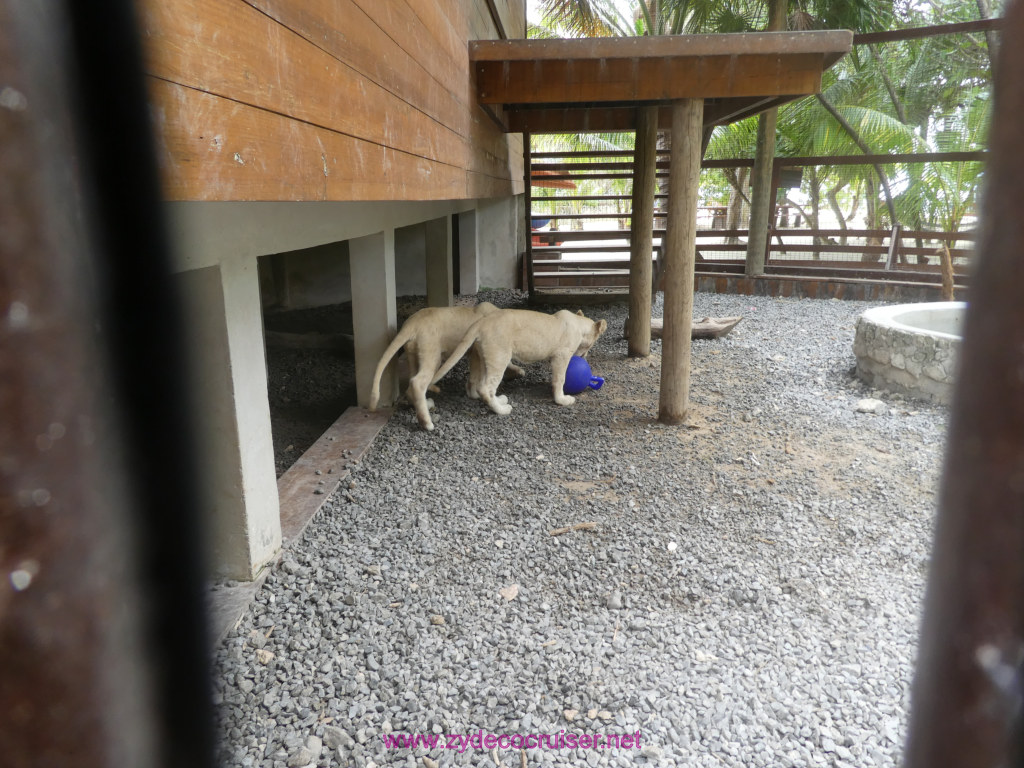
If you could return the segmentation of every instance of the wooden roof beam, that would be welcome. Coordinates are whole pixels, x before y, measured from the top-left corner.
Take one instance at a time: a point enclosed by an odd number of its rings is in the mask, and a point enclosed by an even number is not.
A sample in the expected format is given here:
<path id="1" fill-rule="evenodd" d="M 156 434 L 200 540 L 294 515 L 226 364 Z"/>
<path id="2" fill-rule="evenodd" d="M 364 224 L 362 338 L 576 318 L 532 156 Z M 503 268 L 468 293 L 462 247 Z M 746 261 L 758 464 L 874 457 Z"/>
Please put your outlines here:
<path id="1" fill-rule="evenodd" d="M 478 101 L 487 104 L 548 104 L 590 102 L 669 102 L 684 98 L 722 98 L 812 94 L 820 88 L 821 72 L 850 49 L 853 34 L 847 31 L 791 32 L 554 40 L 471 41 L 469 54 L 476 73 Z"/>

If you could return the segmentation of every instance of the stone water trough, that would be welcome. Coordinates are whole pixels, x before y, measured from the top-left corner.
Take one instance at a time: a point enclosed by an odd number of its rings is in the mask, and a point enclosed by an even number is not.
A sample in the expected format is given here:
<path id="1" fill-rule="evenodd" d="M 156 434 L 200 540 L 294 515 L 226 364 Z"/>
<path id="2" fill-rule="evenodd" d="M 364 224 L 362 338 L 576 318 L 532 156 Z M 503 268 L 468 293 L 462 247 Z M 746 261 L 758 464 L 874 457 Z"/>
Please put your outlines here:
<path id="1" fill-rule="evenodd" d="M 854 344 L 857 376 L 873 387 L 945 404 L 951 400 L 961 337 L 961 329 L 966 307 L 966 302 L 936 302 L 885 306 L 866 310 L 857 321 Z"/>

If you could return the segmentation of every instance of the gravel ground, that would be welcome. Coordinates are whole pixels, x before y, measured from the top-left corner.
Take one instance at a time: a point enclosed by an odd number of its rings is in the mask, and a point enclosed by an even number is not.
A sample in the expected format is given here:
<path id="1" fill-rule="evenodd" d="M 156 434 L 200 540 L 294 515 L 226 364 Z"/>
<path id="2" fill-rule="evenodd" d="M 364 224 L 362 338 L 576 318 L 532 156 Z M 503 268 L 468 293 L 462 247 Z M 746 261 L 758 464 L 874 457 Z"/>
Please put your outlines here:
<path id="1" fill-rule="evenodd" d="M 680 428 L 656 423 L 660 344 L 645 362 L 625 358 L 624 306 L 593 306 L 587 316 L 609 320 L 609 330 L 588 356 L 606 385 L 565 408 L 553 404 L 542 364 L 504 387 L 515 410 L 499 418 L 462 394 L 464 362 L 441 384 L 433 434 L 420 431 L 410 410 L 402 409 L 387 425 L 348 484 L 330 499 L 305 536 L 283 559 L 240 624 L 216 652 L 216 688 L 221 720 L 223 766 L 339 766 L 533 765 L 838 766 L 896 766 L 900 762 L 947 414 L 942 408 L 871 391 L 852 377 L 854 320 L 870 304 L 697 294 L 695 316 L 745 316 L 726 339 L 694 342 L 690 423 Z M 641 748 L 500 750 L 432 748 L 386 748 L 382 734 L 475 734 L 641 734 Z M 502 291 L 479 296 L 501 305 L 521 305 L 522 294 Z M 883 399 L 884 413 L 857 413 L 859 399 Z M 555 536 L 551 530 L 580 523 L 594 526 Z"/>

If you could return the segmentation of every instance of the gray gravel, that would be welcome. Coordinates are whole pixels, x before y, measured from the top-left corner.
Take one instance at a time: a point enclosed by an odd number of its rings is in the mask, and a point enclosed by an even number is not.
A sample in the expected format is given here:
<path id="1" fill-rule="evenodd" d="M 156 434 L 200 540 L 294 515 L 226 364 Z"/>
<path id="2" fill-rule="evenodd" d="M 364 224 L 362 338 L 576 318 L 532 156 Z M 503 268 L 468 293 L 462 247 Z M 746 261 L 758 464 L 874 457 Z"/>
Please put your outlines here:
<path id="1" fill-rule="evenodd" d="M 607 384 L 566 409 L 552 403 L 543 365 L 504 387 L 515 410 L 502 418 L 462 395 L 463 362 L 443 383 L 432 434 L 419 430 L 409 409 L 398 411 L 363 461 L 273 573 L 243 621 L 216 652 L 216 689 L 222 729 L 223 766 L 372 766 L 521 765 L 521 754 L 477 749 L 385 749 L 382 733 L 641 733 L 642 749 L 528 749 L 526 765 L 847 766 L 896 766 L 902 746 L 947 413 L 945 409 L 870 390 L 852 378 L 854 322 L 866 303 L 697 294 L 695 316 L 744 315 L 744 321 L 725 339 L 694 342 L 690 424 L 672 429 L 656 423 L 660 346 L 649 361 L 628 360 L 621 335 L 625 306 L 599 306 L 586 312 L 611 326 L 588 359 Z M 517 292 L 492 292 L 480 297 L 508 307 L 522 304 Z M 866 397 L 885 403 L 868 414 L 856 409 Z M 556 536 L 550 530 L 579 523 L 596 525 Z"/>

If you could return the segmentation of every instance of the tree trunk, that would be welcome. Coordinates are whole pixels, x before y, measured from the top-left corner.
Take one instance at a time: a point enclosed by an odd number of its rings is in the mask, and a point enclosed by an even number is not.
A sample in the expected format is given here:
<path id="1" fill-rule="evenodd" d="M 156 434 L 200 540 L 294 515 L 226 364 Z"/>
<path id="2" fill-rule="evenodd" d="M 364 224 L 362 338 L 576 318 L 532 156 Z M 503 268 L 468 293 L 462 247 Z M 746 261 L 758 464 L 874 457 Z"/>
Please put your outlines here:
<path id="1" fill-rule="evenodd" d="M 816 230 L 820 229 L 820 183 L 818 177 L 817 168 L 812 167 L 808 169 L 808 194 L 810 205 L 810 214 L 807 216 L 808 220 L 808 225 L 812 230 Z M 812 242 L 816 245 L 823 245 L 823 238 L 819 235 L 814 235 Z M 820 260 L 821 256 L 820 251 L 816 251 L 813 256 L 814 260 Z"/>
<path id="2" fill-rule="evenodd" d="M 998 38 L 996 32 L 990 30 L 985 32 L 993 83 L 994 82 L 996 73 L 996 65 L 998 57 Z M 991 18 L 991 6 L 989 0 L 977 0 L 977 5 L 981 19 L 986 19 Z"/>
<path id="3" fill-rule="evenodd" d="M 749 207 L 749 200 L 743 190 L 747 183 L 750 171 L 745 167 L 741 167 L 734 170 L 730 169 L 724 169 L 724 174 L 731 187 L 726 216 L 725 230 L 736 230 L 743 229 L 743 213 L 745 204 Z M 725 242 L 731 244 L 737 244 L 741 240 L 736 236 L 727 236 Z"/>
<path id="4" fill-rule="evenodd" d="M 829 206 L 836 218 L 839 228 L 844 232 L 840 239 L 840 244 L 845 246 L 848 241 L 847 235 L 845 233 L 848 229 L 847 222 L 837 198 L 839 192 L 846 186 L 846 182 L 841 182 L 826 192 L 826 196 Z"/>
<path id="5" fill-rule="evenodd" d="M 879 224 L 877 212 L 877 192 L 874 180 L 870 178 L 865 179 L 866 225 L 867 229 L 871 230 L 875 230 L 879 228 Z M 862 262 L 876 262 L 881 260 L 881 254 L 865 251 L 862 256 Z M 882 239 L 873 236 L 867 237 L 867 245 L 882 245 Z"/>

